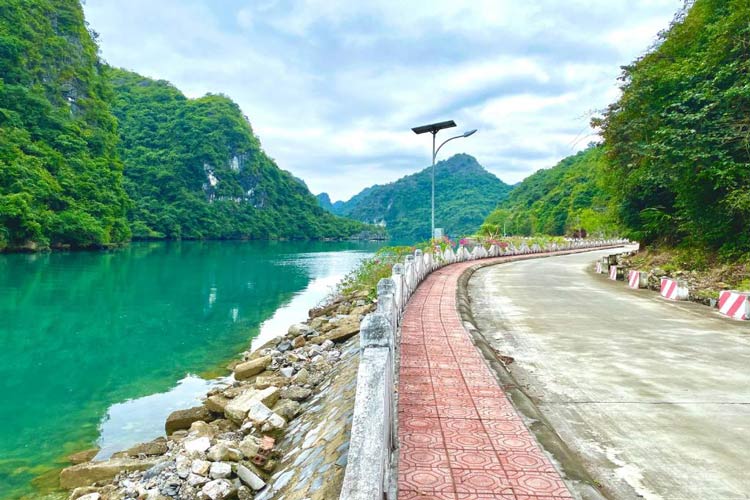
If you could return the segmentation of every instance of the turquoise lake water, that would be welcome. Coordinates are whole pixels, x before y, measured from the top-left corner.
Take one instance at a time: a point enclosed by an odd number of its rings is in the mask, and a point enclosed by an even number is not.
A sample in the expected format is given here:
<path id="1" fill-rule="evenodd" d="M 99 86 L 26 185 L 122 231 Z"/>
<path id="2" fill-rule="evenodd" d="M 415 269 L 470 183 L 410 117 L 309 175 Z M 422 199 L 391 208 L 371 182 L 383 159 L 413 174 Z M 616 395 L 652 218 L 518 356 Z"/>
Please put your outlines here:
<path id="1" fill-rule="evenodd" d="M 326 297 L 336 282 L 379 246 L 365 243 L 227 242 L 178 242 L 170 243 L 138 243 L 113 252 L 79 252 L 30 255 L 0 255 L 0 499 L 38 498 L 52 487 L 66 454 L 99 445 L 101 456 L 162 434 L 164 417 L 172 410 L 192 405 L 211 383 L 205 379 L 227 374 L 220 368 L 255 337 L 265 338 L 284 333 L 289 324 L 306 319 L 307 310 Z"/>

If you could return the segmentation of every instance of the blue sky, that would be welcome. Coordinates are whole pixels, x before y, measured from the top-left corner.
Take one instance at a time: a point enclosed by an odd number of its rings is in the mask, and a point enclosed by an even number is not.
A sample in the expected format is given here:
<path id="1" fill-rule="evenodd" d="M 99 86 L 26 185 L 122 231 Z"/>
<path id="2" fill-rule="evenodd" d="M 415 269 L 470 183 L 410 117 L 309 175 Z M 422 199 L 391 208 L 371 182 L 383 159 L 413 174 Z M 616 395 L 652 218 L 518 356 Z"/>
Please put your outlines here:
<path id="1" fill-rule="evenodd" d="M 478 127 L 479 132 L 470 138 L 451 142 L 441 153 L 442 158 L 462 151 L 474 155 L 486 168 L 510 184 L 581 149 L 596 138 L 588 124 L 591 116 L 616 99 L 619 68 L 648 50 L 659 30 L 666 29 L 683 0 L 546 0 L 400 1 L 302 0 L 87 0 L 84 6 L 88 22 L 99 33 L 102 55 L 109 63 L 155 78 L 170 80 L 189 97 L 222 92 L 237 101 L 250 120 L 267 153 L 285 169 L 304 179 L 315 194 L 326 190 L 333 199 L 347 199 L 371 184 L 390 182 L 430 164 L 430 136 L 414 136 L 410 127 L 444 119 L 455 119 L 458 132 Z"/>

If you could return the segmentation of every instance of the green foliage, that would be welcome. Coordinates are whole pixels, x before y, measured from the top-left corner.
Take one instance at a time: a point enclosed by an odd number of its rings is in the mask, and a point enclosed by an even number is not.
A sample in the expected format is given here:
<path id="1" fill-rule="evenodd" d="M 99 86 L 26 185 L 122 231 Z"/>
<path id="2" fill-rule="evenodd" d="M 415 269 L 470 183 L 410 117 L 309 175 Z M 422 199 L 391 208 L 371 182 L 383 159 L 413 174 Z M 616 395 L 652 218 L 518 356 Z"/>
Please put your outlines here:
<path id="1" fill-rule="evenodd" d="M 607 177 L 620 210 L 619 214 L 631 237 L 647 243 L 662 243 L 718 250 L 727 259 L 750 251 L 750 83 L 750 4 L 744 0 L 696 0 L 690 8 L 680 13 L 652 51 L 623 69 L 622 98 L 607 109 L 603 118 L 593 123 L 602 127 L 608 159 Z"/>
<path id="2" fill-rule="evenodd" d="M 420 172 L 404 177 L 393 183 L 369 187 L 345 203 L 337 202 L 331 205 L 327 196 L 319 196 L 319 200 L 335 213 L 370 223 L 384 223 L 392 239 L 399 241 L 415 241 L 430 238 L 431 204 L 431 166 Z M 435 225 L 444 229 L 445 233 L 455 236 L 474 232 L 494 206 L 506 197 L 511 188 L 485 169 L 472 156 L 460 154 L 435 164 Z"/>
<path id="3" fill-rule="evenodd" d="M 479 233 L 498 235 L 507 234 L 528 236 L 533 235 L 559 235 L 572 234 L 574 230 L 583 229 L 589 234 L 605 236 L 616 233 L 618 229 L 615 216 L 602 174 L 605 162 L 601 148 L 592 146 L 586 150 L 563 160 L 555 167 L 539 170 L 513 189 L 506 200 L 486 218 Z"/>
<path id="4" fill-rule="evenodd" d="M 363 260 L 359 266 L 346 276 L 338 286 L 338 291 L 346 296 L 353 294 L 361 290 L 367 290 L 369 298 L 375 299 L 377 295 L 377 284 L 381 279 L 390 277 L 392 274 L 392 268 L 395 264 L 404 262 L 406 256 L 413 254 L 416 248 L 421 248 L 428 252 L 429 246 L 426 242 L 416 246 L 390 246 L 379 249 L 373 257 Z"/>
<path id="5" fill-rule="evenodd" d="M 125 164 L 125 186 L 134 203 L 129 213 L 133 237 L 141 239 L 168 238 L 215 238 L 220 239 L 253 238 L 294 238 L 298 239 L 347 238 L 371 229 L 361 223 L 336 217 L 322 209 L 303 183 L 278 167 L 264 152 L 247 119 L 236 104 L 225 96 L 210 94 L 198 99 L 188 99 L 169 82 L 152 80 L 131 72 L 111 68 L 109 72 L 115 91 L 113 110 L 120 123 L 120 154 Z"/>
<path id="6" fill-rule="evenodd" d="M 86 28 L 81 7 L 77 0 L 4 0 L 0 5 L 0 249 L 38 248 L 48 246 L 99 247 L 122 243 L 130 238 L 125 219 L 127 198 L 122 185 L 122 167 L 116 152 L 116 122 L 109 109 L 110 88 L 97 58 L 97 47 Z"/>

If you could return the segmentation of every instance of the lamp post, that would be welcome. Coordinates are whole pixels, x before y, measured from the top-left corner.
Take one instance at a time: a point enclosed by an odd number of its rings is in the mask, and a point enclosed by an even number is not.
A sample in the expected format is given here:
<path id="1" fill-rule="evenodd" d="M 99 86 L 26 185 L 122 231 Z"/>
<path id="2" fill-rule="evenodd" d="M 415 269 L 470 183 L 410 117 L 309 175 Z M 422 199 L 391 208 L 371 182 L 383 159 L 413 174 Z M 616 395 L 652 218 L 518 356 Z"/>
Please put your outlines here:
<path id="1" fill-rule="evenodd" d="M 436 148 L 436 135 L 440 130 L 448 128 L 456 127 L 456 123 L 452 120 L 411 128 L 415 134 L 421 134 L 429 132 L 432 134 L 432 169 L 431 176 L 432 180 L 431 197 L 431 238 L 435 239 L 435 167 L 437 152 L 448 142 L 455 139 L 469 137 L 478 130 L 473 129 L 445 140 Z"/>

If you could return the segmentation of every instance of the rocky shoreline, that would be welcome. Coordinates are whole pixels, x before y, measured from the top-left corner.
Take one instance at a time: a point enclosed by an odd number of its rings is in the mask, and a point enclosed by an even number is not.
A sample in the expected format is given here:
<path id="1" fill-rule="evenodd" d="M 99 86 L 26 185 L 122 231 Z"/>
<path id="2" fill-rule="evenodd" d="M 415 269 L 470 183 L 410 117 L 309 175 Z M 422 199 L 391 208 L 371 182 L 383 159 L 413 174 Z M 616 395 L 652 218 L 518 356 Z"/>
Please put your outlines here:
<path id="1" fill-rule="evenodd" d="M 114 454 L 109 460 L 91 461 L 97 450 L 86 451 L 68 457 L 73 464 L 60 472 L 60 487 L 71 491 L 69 500 L 150 500 L 297 499 L 308 498 L 312 500 L 337 497 L 343 478 L 356 386 L 359 326 L 363 317 L 376 308 L 365 289 L 346 296 L 338 296 L 323 306 L 310 310 L 307 322 L 290 326 L 286 335 L 273 339 L 257 349 L 243 352 L 240 358 L 229 366 L 233 373 L 227 383 L 216 387 L 207 394 L 201 406 L 173 412 L 165 423 L 165 436 Z"/>

